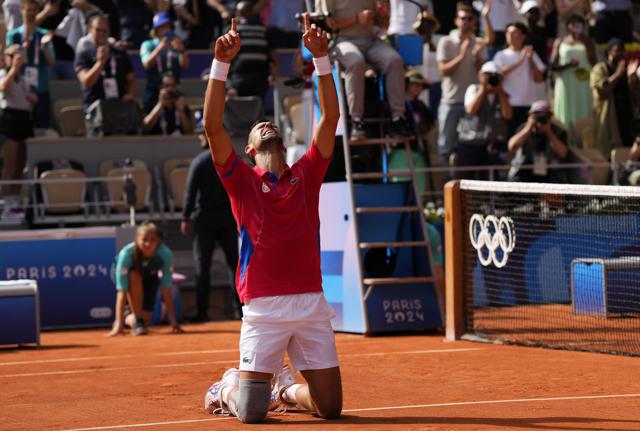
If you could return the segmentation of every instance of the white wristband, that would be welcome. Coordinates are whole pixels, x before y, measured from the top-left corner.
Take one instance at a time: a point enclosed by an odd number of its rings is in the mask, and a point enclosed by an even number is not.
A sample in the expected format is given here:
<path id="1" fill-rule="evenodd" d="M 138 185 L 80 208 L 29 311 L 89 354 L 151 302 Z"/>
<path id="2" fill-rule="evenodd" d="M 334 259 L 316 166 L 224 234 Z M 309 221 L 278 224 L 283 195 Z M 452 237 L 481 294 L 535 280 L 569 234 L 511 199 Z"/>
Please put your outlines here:
<path id="1" fill-rule="evenodd" d="M 215 59 L 212 62 L 210 70 L 210 79 L 226 82 L 228 73 L 230 67 L 230 63 L 221 62 Z"/>
<path id="2" fill-rule="evenodd" d="M 319 77 L 320 76 L 327 75 L 331 73 L 331 64 L 328 56 L 324 56 L 319 58 L 313 58 L 313 62 L 317 73 Z"/>

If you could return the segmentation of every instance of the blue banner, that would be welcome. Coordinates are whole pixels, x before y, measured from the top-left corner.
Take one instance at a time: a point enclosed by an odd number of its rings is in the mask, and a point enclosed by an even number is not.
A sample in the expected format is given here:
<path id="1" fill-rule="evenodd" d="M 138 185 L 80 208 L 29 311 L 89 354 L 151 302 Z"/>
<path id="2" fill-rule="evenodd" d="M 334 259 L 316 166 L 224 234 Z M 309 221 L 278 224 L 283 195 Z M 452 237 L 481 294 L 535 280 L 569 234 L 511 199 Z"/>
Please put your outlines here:
<path id="1" fill-rule="evenodd" d="M 112 323 L 115 298 L 115 290 L 110 274 L 115 254 L 115 237 L 101 237 L 97 238 L 86 238 L 4 241 L 0 242 L 0 280 L 33 279 L 37 281 L 40 297 L 41 325 L 44 328 L 59 327 L 104 326 Z"/>

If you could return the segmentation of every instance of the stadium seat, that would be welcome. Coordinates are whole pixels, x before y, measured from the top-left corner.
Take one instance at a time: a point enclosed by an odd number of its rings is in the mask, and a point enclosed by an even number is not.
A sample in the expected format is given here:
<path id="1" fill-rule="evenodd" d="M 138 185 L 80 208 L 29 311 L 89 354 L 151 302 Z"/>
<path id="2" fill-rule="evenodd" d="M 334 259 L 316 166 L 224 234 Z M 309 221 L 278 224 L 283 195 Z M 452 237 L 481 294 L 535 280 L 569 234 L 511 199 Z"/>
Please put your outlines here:
<path id="1" fill-rule="evenodd" d="M 125 174 L 131 174 L 133 180 L 136 186 L 136 200 L 135 209 L 139 211 L 148 207 L 150 203 L 151 189 L 151 175 L 147 169 L 135 165 L 132 167 L 120 167 L 109 170 L 106 175 L 108 177 L 123 178 Z M 124 212 L 128 210 L 123 197 L 124 181 L 108 181 L 106 185 L 107 192 L 107 196 L 109 203 L 108 205 L 111 210 L 118 212 Z"/>
<path id="2" fill-rule="evenodd" d="M 615 165 L 620 165 L 626 163 L 630 156 L 630 147 L 618 147 L 612 149 L 611 154 L 611 162 Z"/>
<path id="3" fill-rule="evenodd" d="M 187 181 L 189 171 L 189 167 L 179 167 L 172 170 L 169 175 L 169 182 L 168 182 L 171 193 L 170 202 L 170 207 L 172 211 L 183 209 L 184 197 L 186 191 Z"/>
<path id="4" fill-rule="evenodd" d="M 64 214 L 80 212 L 85 208 L 86 182 L 85 184 L 86 175 L 81 171 L 74 169 L 53 169 L 42 173 L 39 178 L 45 181 L 41 183 L 42 197 L 43 199 L 42 206 L 45 212 L 53 214 Z M 63 184 L 57 183 L 47 183 L 46 180 L 53 179 L 78 179 L 78 181 Z"/>
<path id="5" fill-rule="evenodd" d="M 61 134 L 63 136 L 82 136 L 86 135 L 85 116 L 82 105 L 77 105 L 75 106 L 66 106 L 61 109 L 58 118 Z"/>
<path id="6" fill-rule="evenodd" d="M 579 162 L 590 164 L 596 163 L 601 165 L 607 162 L 606 158 L 602 154 L 597 148 L 579 148 L 571 147 L 571 150 Z M 604 166 L 589 167 L 588 178 L 584 178 L 589 184 L 602 185 L 607 184 L 607 180 L 609 175 L 609 167 Z"/>
<path id="7" fill-rule="evenodd" d="M 171 158 L 173 159 L 168 159 L 164 161 L 163 168 L 163 177 L 166 183 L 169 184 L 169 179 L 172 171 L 177 168 L 186 168 L 188 169 L 191 163 L 192 158 Z"/>
<path id="8" fill-rule="evenodd" d="M 296 144 L 304 143 L 305 137 L 305 128 L 301 103 L 297 103 L 290 107 L 288 116 L 292 126 L 292 136 Z"/>
<path id="9" fill-rule="evenodd" d="M 73 106 L 82 106 L 83 102 L 81 98 L 77 98 L 62 98 L 55 101 L 53 105 L 54 115 L 57 120 L 61 110 L 66 107 Z"/>
<path id="10" fill-rule="evenodd" d="M 302 96 L 297 94 L 296 94 L 284 97 L 282 101 L 283 109 L 286 114 L 289 114 L 290 109 L 293 105 L 300 104 L 302 101 Z"/>
<path id="11" fill-rule="evenodd" d="M 170 211 L 172 212 L 182 209 L 183 205 L 183 200 L 189 168 L 192 158 L 175 158 L 166 160 L 163 165 L 163 180 L 168 192 L 167 197 Z M 175 175 L 175 179 L 173 173 L 177 171 L 181 171 Z"/>

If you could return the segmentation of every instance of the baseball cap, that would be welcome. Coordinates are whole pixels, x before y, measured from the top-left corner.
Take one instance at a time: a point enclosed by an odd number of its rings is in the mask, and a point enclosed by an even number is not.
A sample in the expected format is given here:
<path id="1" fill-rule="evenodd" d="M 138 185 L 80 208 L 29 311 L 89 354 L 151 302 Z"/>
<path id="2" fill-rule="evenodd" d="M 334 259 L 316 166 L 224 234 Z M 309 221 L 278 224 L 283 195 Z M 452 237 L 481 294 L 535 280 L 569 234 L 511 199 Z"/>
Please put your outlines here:
<path id="1" fill-rule="evenodd" d="M 549 114 L 551 113 L 551 109 L 550 105 L 547 101 L 543 100 L 538 100 L 533 103 L 530 108 L 529 112 L 530 114 L 537 113 L 542 113 Z"/>
<path id="2" fill-rule="evenodd" d="M 415 70 L 411 70 L 406 73 L 405 77 L 409 83 L 418 83 L 428 87 L 429 83 L 425 78 L 424 78 L 422 74 Z"/>
<path id="3" fill-rule="evenodd" d="M 497 68 L 496 64 L 492 61 L 487 61 L 481 66 L 480 73 L 497 74 L 501 74 L 500 70 Z"/>
<path id="4" fill-rule="evenodd" d="M 157 12 L 153 17 L 153 28 L 155 29 L 172 22 L 170 15 L 166 12 Z"/>
<path id="5" fill-rule="evenodd" d="M 535 8 L 540 8 L 540 6 L 537 0 L 527 0 L 522 3 L 522 4 L 520 8 L 520 14 L 524 15 L 532 9 Z"/>

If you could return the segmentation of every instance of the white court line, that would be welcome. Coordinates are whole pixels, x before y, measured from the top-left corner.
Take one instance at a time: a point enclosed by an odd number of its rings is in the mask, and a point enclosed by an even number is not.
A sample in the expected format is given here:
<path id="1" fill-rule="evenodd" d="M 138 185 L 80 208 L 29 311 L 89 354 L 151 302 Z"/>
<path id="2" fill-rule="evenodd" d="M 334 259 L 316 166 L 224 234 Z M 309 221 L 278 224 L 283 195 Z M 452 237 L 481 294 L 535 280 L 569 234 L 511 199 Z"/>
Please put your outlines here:
<path id="1" fill-rule="evenodd" d="M 351 357 L 362 356 L 381 356 L 390 355 L 415 354 L 434 353 L 438 353 L 461 352 L 483 350 L 482 348 L 461 348 L 457 349 L 442 349 L 420 350 L 409 351 L 393 352 L 384 352 L 364 353 L 342 354 L 338 356 L 347 356 Z"/>
<path id="2" fill-rule="evenodd" d="M 194 351 L 174 352 L 169 352 L 159 353 L 156 355 L 161 356 L 167 356 L 190 355 L 204 354 L 215 353 L 219 353 L 238 352 L 237 348 L 233 349 L 209 350 Z"/>
<path id="3" fill-rule="evenodd" d="M 26 361 L 6 362 L 0 363 L 0 366 L 25 365 L 51 363 L 70 362 L 91 360 L 116 359 L 128 358 L 135 357 L 132 355 L 122 355 L 120 356 L 106 356 L 86 357 L 82 357 L 66 358 L 58 359 L 38 360 Z"/>
<path id="4" fill-rule="evenodd" d="M 54 363 L 79 361 L 111 359 L 121 359 L 146 356 L 144 355 L 120 355 L 118 356 L 107 356 L 85 357 L 78 357 L 54 359 L 26 361 L 4 362 L 0 362 L 0 366 L 27 365 L 33 364 Z M 238 348 L 235 349 L 211 350 L 176 352 L 170 352 L 158 353 L 148 356 L 170 356 L 187 355 L 200 354 L 219 353 L 238 352 Z"/>
<path id="5" fill-rule="evenodd" d="M 495 400 L 459 402 L 428 404 L 380 407 L 374 408 L 346 409 L 342 413 L 351 413 L 373 411 L 380 411 L 427 408 L 442 407 L 451 407 L 471 405 L 501 404 L 514 403 L 577 400 L 604 399 L 640 397 L 640 394 L 613 394 L 611 395 L 574 396 L 535 398 L 519 399 Z M 185 424 L 190 423 L 206 422 L 218 420 L 235 419 L 235 417 L 219 417 L 213 418 L 178 421 L 146 423 L 93 427 L 62 430 L 60 431 L 92 431 L 129 428 L 138 428 L 155 426 Z"/>
<path id="6" fill-rule="evenodd" d="M 193 366 L 204 366 L 214 364 L 220 364 L 237 363 L 238 359 L 232 360 L 186 363 L 166 364 L 142 366 L 138 367 L 122 367 L 94 368 L 83 370 L 75 370 L 57 371 L 0 375 L 0 378 L 33 377 L 60 375 L 83 374 L 104 371 L 116 371 L 138 369 L 161 368 L 167 368 Z M 484 350 L 483 348 L 464 348 L 460 349 L 443 349 L 425 350 L 411 351 L 389 352 L 358 353 L 352 354 L 339 354 L 338 357 L 351 357 L 374 356 L 397 355 L 421 354 L 440 353 L 456 353 L 460 352 Z"/>
<path id="7" fill-rule="evenodd" d="M 235 359 L 233 360 L 199 362 L 189 363 L 169 364 L 151 365 L 136 367 L 120 367 L 98 368 L 94 368 L 82 370 L 76 370 L 58 371 L 35 373 L 28 373 L 4 375 L 0 375 L 0 378 L 25 377 L 47 376 L 58 375 L 82 374 L 106 371 L 116 371 L 140 369 L 159 368 L 169 368 L 193 366 L 204 366 L 214 364 L 228 364 L 230 363 L 237 364 L 239 360 Z"/>

